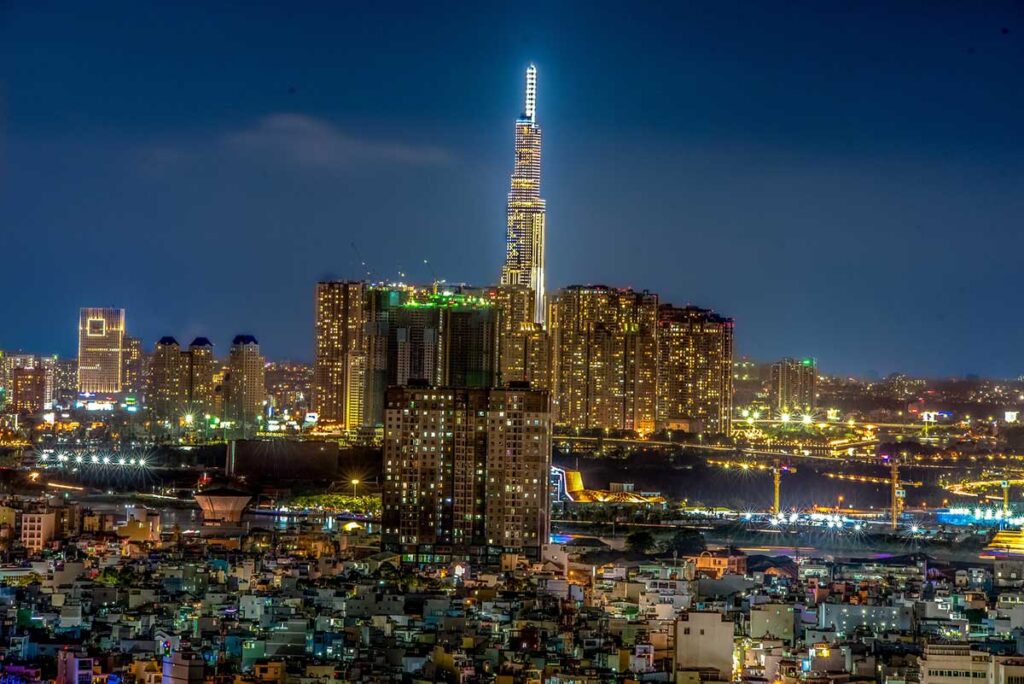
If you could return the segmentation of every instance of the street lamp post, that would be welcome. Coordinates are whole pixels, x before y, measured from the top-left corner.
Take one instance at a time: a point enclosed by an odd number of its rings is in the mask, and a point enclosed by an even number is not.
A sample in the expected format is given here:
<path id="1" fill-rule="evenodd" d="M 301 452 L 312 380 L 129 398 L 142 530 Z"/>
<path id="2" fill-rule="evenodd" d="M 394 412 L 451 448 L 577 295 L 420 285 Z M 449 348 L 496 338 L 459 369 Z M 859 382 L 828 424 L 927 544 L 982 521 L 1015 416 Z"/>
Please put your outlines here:
<path id="1" fill-rule="evenodd" d="M 353 497 L 357 496 L 357 488 L 360 483 L 360 479 L 353 479 L 352 478 L 351 483 L 353 490 Z"/>

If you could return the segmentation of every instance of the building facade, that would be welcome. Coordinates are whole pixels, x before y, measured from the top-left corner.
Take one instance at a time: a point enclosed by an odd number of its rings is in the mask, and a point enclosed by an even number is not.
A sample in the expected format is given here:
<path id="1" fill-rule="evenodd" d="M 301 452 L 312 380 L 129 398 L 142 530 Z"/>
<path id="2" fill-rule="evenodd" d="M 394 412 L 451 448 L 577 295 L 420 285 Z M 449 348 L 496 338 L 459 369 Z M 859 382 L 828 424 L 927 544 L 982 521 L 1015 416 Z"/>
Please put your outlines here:
<path id="1" fill-rule="evenodd" d="M 546 204 L 540 195 L 542 132 L 536 120 L 537 69 L 531 64 L 526 73 L 525 104 L 523 114 L 516 120 L 515 135 L 515 160 L 507 206 L 506 258 L 501 274 L 500 284 L 526 286 L 534 293 L 533 322 L 540 324 L 545 323 L 545 240 Z"/>
<path id="2" fill-rule="evenodd" d="M 318 414 L 320 424 L 334 425 L 344 430 L 351 430 L 363 424 L 363 408 L 365 400 L 367 355 L 364 337 L 365 319 L 364 299 L 365 287 L 361 282 L 330 281 L 317 283 L 315 295 L 315 331 L 314 376 L 312 410 Z"/>
<path id="3" fill-rule="evenodd" d="M 404 563 L 444 563 L 464 559 L 487 564 L 497 563 L 503 553 L 516 553 L 538 559 L 541 545 L 547 543 L 549 526 L 548 513 L 552 426 L 548 393 L 526 389 L 466 389 L 433 387 L 423 384 L 388 388 L 385 415 L 382 548 L 401 554 Z"/>
<path id="4" fill-rule="evenodd" d="M 779 414 L 785 414 L 797 412 L 813 412 L 816 407 L 817 370 L 815 360 L 811 358 L 798 359 L 784 358 L 771 366 L 771 405 L 773 410 Z"/>
<path id="5" fill-rule="evenodd" d="M 237 335 L 233 340 L 228 359 L 228 370 L 225 380 L 225 414 L 238 434 L 249 435 L 256 433 L 266 398 L 265 377 L 265 361 L 261 353 L 259 343 L 253 335 Z"/>
<path id="6" fill-rule="evenodd" d="M 498 385 L 514 382 L 529 382 L 532 387 L 538 389 L 551 389 L 550 366 L 550 338 L 544 327 L 534 321 L 534 295 L 530 287 L 519 285 L 503 285 L 493 289 L 491 295 L 500 313 L 498 374 Z"/>
<path id="7" fill-rule="evenodd" d="M 645 435 L 653 431 L 656 423 L 657 343 L 658 300 L 656 294 L 598 286 L 573 286 L 557 292 L 551 303 L 549 325 L 552 337 L 552 367 L 558 424 L 571 429 L 630 431 Z"/>
<path id="8" fill-rule="evenodd" d="M 709 310 L 695 307 L 681 308 L 666 304 L 658 308 L 658 347 L 657 420 L 659 429 L 714 433 L 729 435 L 731 428 L 733 385 L 732 361 L 733 353 L 733 320 L 722 317 Z"/>
<path id="9" fill-rule="evenodd" d="M 123 339 L 125 332 L 125 309 L 105 308 L 82 308 L 80 312 L 78 356 L 78 392 L 83 393 L 118 393 L 122 391 L 123 355 Z"/>
<path id="10" fill-rule="evenodd" d="M 150 359 L 149 385 L 146 394 L 146 404 L 155 427 L 159 426 L 167 430 L 176 429 L 185 413 L 187 392 L 186 385 L 186 356 L 182 352 L 179 344 L 174 337 L 164 336 L 156 344 Z"/>

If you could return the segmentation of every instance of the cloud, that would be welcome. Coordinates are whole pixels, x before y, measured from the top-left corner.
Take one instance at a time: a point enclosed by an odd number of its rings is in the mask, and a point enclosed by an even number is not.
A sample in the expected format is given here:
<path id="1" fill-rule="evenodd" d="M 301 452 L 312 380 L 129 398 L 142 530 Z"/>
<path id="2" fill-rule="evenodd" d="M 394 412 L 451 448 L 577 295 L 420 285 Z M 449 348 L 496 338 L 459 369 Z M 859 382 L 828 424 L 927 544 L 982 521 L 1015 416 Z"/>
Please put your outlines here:
<path id="1" fill-rule="evenodd" d="M 252 127 L 225 135 L 222 141 L 231 148 L 254 154 L 269 156 L 308 168 L 331 170 L 345 170 L 359 162 L 374 161 L 421 166 L 441 165 L 450 161 L 450 154 L 441 147 L 357 138 L 346 133 L 327 121 L 298 113 L 277 113 L 263 117 Z"/>

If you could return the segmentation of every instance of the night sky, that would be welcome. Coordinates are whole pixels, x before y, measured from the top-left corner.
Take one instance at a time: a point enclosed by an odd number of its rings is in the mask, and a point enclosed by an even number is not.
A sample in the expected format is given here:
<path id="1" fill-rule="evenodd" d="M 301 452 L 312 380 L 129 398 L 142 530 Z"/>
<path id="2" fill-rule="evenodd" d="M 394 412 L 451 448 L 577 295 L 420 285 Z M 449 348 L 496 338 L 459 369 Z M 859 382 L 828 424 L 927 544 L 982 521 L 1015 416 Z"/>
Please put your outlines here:
<path id="1" fill-rule="evenodd" d="M 150 348 L 161 335 L 209 335 L 223 355 L 234 333 L 253 333 L 271 358 L 311 359 L 313 284 L 320 277 L 363 278 L 354 243 L 377 279 L 495 282 L 503 258 L 505 203 L 524 69 L 532 60 L 539 68 L 538 119 L 545 133 L 543 195 L 548 200 L 548 287 L 595 282 L 652 289 L 666 302 L 707 306 L 736 319 L 737 352 L 757 358 L 816 356 L 825 373 L 1024 374 L 1024 320 L 1021 289 L 1024 237 L 1024 3 L 915 2 L 413 3 L 240 4 L 233 8 L 144 3 L 18 2 L 0 3 L 0 269 L 0 348 L 73 355 L 79 306 L 124 306 L 130 330 Z"/>

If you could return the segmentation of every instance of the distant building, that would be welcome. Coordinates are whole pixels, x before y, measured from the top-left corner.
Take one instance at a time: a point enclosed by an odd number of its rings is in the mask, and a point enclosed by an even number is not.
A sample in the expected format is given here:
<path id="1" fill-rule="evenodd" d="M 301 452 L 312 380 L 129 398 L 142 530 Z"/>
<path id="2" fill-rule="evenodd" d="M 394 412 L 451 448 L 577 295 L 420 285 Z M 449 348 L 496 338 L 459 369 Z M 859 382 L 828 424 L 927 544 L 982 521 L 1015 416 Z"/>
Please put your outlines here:
<path id="1" fill-rule="evenodd" d="M 123 339 L 125 332 L 125 309 L 105 308 L 82 308 L 80 312 L 78 358 L 78 392 L 83 393 L 118 393 L 122 391 L 123 361 Z"/>
<path id="2" fill-rule="evenodd" d="M 186 356 L 185 372 L 187 381 L 186 383 L 185 404 L 187 412 L 197 418 L 208 414 L 214 415 L 216 411 L 216 389 L 215 378 L 217 363 L 214 354 L 214 345 L 205 337 L 197 337 L 191 342 L 187 351 L 183 352 Z"/>
<path id="3" fill-rule="evenodd" d="M 161 684 L 202 684 L 205 679 L 205 666 L 201 655 L 197 653 L 175 651 L 169 655 L 165 655 L 162 662 L 162 675 Z"/>
<path id="4" fill-rule="evenodd" d="M 771 366 L 771 407 L 779 414 L 802 412 L 812 412 L 816 407 L 817 370 L 815 359 L 807 358 L 799 360 L 792 358 L 785 358 Z"/>
<path id="5" fill-rule="evenodd" d="M 73 358 L 66 359 L 58 359 L 54 368 L 54 400 L 64 405 L 66 405 L 73 401 L 77 393 L 77 359 Z"/>
<path id="6" fill-rule="evenodd" d="M 232 422 L 236 431 L 243 435 L 253 434 L 257 430 L 259 418 L 262 414 L 266 398 L 265 375 L 265 360 L 261 353 L 258 341 L 251 335 L 238 335 L 233 340 L 229 355 L 227 376 L 225 378 L 225 417 Z"/>
<path id="7" fill-rule="evenodd" d="M 485 388 L 494 386 L 497 377 L 499 312 L 488 299 L 462 294 L 430 294 L 410 300 L 393 310 L 390 321 L 387 358 L 388 385 L 403 385 L 415 380 L 422 380 L 437 386 Z"/>
<path id="8" fill-rule="evenodd" d="M 363 423 L 367 426 L 375 427 L 383 424 L 385 391 L 389 384 L 394 384 L 389 381 L 389 351 L 392 338 L 391 329 L 396 323 L 397 311 L 415 295 L 415 288 L 402 285 L 368 285 L 364 292 L 365 318 L 365 330 L 364 343 L 366 348 L 367 364 L 365 382 Z"/>
<path id="9" fill-rule="evenodd" d="M 558 423 L 568 428 L 634 431 L 644 436 L 656 428 L 657 341 L 658 299 L 654 293 L 597 286 L 572 286 L 558 292 L 552 299 L 549 324 L 552 336 L 555 396 Z"/>
<path id="10" fill-rule="evenodd" d="M 460 389 L 423 386 L 391 387 L 387 393 L 385 419 L 382 550 L 400 553 L 405 563 L 445 563 L 463 558 L 480 563 L 497 563 L 502 553 L 519 553 L 535 559 L 548 540 L 549 476 L 551 453 L 551 419 L 547 392 L 525 389 Z"/>
<path id="11" fill-rule="evenodd" d="M 534 322 L 534 311 L 535 303 L 533 293 L 529 287 L 520 285 L 504 285 L 494 288 L 492 297 L 500 313 L 498 377 L 498 385 L 514 382 L 529 382 L 534 389 L 551 389 L 550 367 L 550 337 L 542 325 Z"/>
<path id="12" fill-rule="evenodd" d="M 731 426 L 733 375 L 732 369 L 733 343 L 733 320 L 722 317 L 709 310 L 695 307 L 680 308 L 663 304 L 658 311 L 658 381 L 657 394 L 658 426 L 662 429 L 692 429 L 692 421 L 696 421 L 698 431 L 729 435 Z"/>
<path id="13" fill-rule="evenodd" d="M 93 659 L 83 652 L 72 650 L 66 648 L 57 651 L 57 676 L 54 684 L 93 684 Z"/>
<path id="14" fill-rule="evenodd" d="M 141 338 L 125 335 L 122 344 L 122 387 L 123 391 L 136 395 L 140 394 L 145 389 L 144 364 L 145 360 Z"/>
<path id="15" fill-rule="evenodd" d="M 35 367 L 15 368 L 11 370 L 11 409 L 15 412 L 23 414 L 34 414 L 42 411 L 47 402 L 47 370 L 40 365 Z"/>
<path id="16" fill-rule="evenodd" d="M 366 349 L 364 341 L 365 318 L 364 301 L 365 285 L 360 281 L 328 281 L 316 285 L 314 341 L 315 345 L 312 410 L 318 414 L 320 424 L 336 425 L 343 430 L 355 429 L 362 425 L 366 383 Z"/>
<path id="17" fill-rule="evenodd" d="M 186 360 L 183 356 L 178 342 L 173 337 L 165 336 L 158 341 L 151 356 L 149 366 L 149 385 L 146 395 L 146 403 L 153 421 L 169 429 L 176 429 L 184 413 L 186 395 L 185 378 Z"/>

